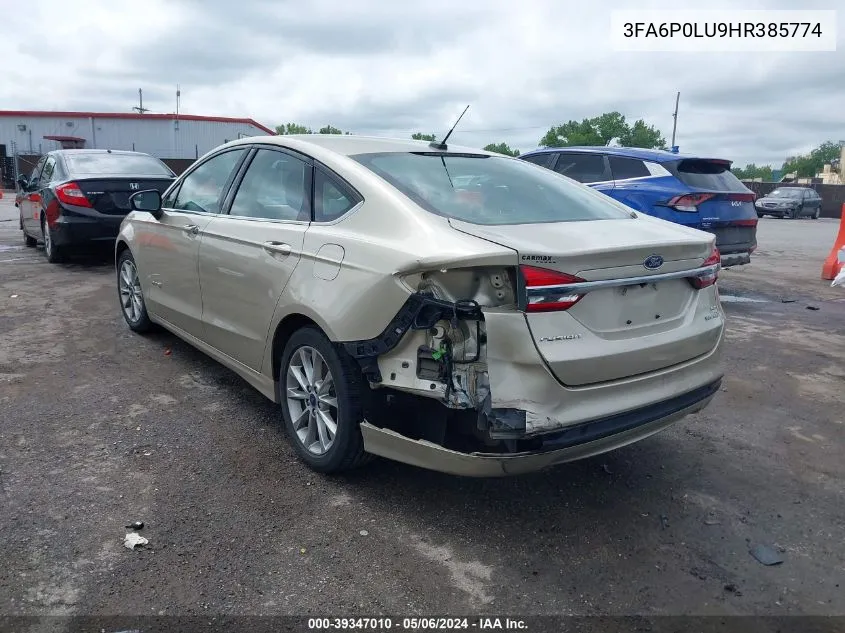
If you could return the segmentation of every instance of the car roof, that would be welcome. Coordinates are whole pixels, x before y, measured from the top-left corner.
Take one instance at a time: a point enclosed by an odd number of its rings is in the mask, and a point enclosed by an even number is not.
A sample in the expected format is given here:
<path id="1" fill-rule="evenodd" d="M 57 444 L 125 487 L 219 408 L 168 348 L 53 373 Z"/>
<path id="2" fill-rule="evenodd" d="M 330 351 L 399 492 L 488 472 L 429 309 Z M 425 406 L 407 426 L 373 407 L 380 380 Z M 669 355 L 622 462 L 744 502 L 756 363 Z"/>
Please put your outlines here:
<path id="1" fill-rule="evenodd" d="M 272 135 L 248 137 L 229 142 L 227 146 L 258 143 L 271 144 L 307 151 L 311 147 L 315 147 L 346 156 L 369 153 L 401 153 L 427 151 L 454 153 L 470 153 L 479 155 L 502 156 L 502 155 L 480 149 L 447 143 L 447 150 L 441 150 L 431 147 L 428 141 L 420 141 L 411 139 L 333 134 L 304 134 L 300 135 Z"/>
<path id="2" fill-rule="evenodd" d="M 629 147 L 585 146 L 568 146 L 559 148 L 549 147 L 540 148 L 524 153 L 521 157 L 537 154 L 556 152 L 598 153 L 640 159 L 660 163 L 689 159 L 708 160 L 714 160 L 731 163 L 731 161 L 716 157 L 708 157 L 696 155 L 675 153 L 664 150 Z"/>
<path id="3" fill-rule="evenodd" d="M 125 150 L 91 149 L 79 148 L 81 149 L 59 149 L 48 152 L 48 154 L 66 156 L 100 154 L 123 155 L 130 155 L 150 157 L 152 156 L 148 153 Z"/>

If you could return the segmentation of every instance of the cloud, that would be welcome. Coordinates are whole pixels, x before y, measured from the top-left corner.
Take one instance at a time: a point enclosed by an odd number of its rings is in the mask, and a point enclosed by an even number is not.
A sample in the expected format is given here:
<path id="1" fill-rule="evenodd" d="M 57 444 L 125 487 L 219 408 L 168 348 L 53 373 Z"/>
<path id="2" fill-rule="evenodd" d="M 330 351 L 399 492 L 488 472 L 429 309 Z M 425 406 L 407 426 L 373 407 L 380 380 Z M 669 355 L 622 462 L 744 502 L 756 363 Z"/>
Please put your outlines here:
<path id="1" fill-rule="evenodd" d="M 840 51 L 829 53 L 615 53 L 609 37 L 610 10 L 631 8 L 631 2 L 612 0 L 597 5 L 550 0 L 484 0 L 407 2 L 316 0 L 306 4 L 293 0 L 187 0 L 177 3 L 154 0 L 137 3 L 78 0 L 70 21 L 60 0 L 35 0 L 25 12 L 9 12 L 4 31 L 6 80 L 0 84 L 0 101 L 6 108 L 126 111 L 137 103 L 137 89 L 143 87 L 146 106 L 157 112 L 174 111 L 176 84 L 181 85 L 183 113 L 252 117 L 269 126 L 293 120 L 317 128 L 328 123 L 357 133 L 406 136 L 415 131 L 444 134 L 468 102 L 472 106 L 453 137 L 456 142 L 476 146 L 501 141 L 524 150 L 534 148 L 549 126 L 618 109 L 631 121 L 642 118 L 670 137 L 675 93 L 681 91 L 677 138 L 682 151 L 721 156 L 738 163 L 779 164 L 788 156 L 844 136 L 840 112 L 845 101 L 843 29 L 839 28 Z M 639 2 L 642 9 L 698 9 L 695 0 Z M 781 9 L 796 8 L 785 0 L 757 1 L 744 8 Z M 51 33 L 51 38 L 31 39 L 31 24 Z M 805 0 L 802 9 L 831 8 L 823 2 Z M 707 8 L 729 9 L 730 1 L 712 1 Z"/>

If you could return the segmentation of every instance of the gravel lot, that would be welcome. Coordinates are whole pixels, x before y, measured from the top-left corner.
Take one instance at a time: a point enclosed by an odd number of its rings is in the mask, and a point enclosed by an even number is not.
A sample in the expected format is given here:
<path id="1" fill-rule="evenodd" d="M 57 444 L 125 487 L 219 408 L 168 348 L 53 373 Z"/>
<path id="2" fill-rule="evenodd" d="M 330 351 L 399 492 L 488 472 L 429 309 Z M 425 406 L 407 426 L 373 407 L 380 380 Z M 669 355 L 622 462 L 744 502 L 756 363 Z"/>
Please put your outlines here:
<path id="1" fill-rule="evenodd" d="M 724 272 L 720 285 L 729 317 L 725 386 L 710 408 L 647 440 L 615 452 L 539 474 L 504 480 L 459 479 L 382 461 L 355 475 L 333 478 L 314 475 L 296 460 L 285 439 L 275 407 L 233 374 L 167 333 L 143 337 L 129 333 L 119 314 L 110 262 L 47 265 L 40 250 L 24 248 L 13 201 L 6 195 L 0 207 L 0 615 L 93 614 L 296 614 L 300 615 L 519 614 L 650 615 L 667 614 L 845 615 L 844 490 L 845 295 L 818 278 L 838 225 L 835 221 L 760 221 L 758 251 L 749 267 Z M 141 520 L 150 545 L 133 552 L 122 546 L 126 523 Z M 784 563 L 766 568 L 748 554 L 758 542 L 783 551 Z M 760 299 L 736 303 L 732 297 Z"/>

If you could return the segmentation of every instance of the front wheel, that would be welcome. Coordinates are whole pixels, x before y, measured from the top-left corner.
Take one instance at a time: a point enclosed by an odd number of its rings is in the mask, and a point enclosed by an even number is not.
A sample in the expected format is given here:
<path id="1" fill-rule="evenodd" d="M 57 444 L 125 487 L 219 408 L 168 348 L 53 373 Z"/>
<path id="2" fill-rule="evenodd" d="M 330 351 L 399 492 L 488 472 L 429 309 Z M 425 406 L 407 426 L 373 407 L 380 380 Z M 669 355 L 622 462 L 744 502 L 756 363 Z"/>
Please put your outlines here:
<path id="1" fill-rule="evenodd" d="M 364 417 L 364 403 L 368 388 L 359 367 L 343 350 L 333 344 L 316 327 L 304 327 L 293 334 L 285 346 L 280 363 L 278 388 L 283 420 L 289 437 L 299 457 L 313 470 L 323 473 L 337 473 L 360 466 L 369 461 L 370 455 L 364 451 L 360 425 Z"/>
<path id="2" fill-rule="evenodd" d="M 153 328 L 153 324 L 150 320 L 146 309 L 136 263 L 129 249 L 122 251 L 117 264 L 117 283 L 122 315 L 131 330 L 140 333 L 148 332 Z"/>

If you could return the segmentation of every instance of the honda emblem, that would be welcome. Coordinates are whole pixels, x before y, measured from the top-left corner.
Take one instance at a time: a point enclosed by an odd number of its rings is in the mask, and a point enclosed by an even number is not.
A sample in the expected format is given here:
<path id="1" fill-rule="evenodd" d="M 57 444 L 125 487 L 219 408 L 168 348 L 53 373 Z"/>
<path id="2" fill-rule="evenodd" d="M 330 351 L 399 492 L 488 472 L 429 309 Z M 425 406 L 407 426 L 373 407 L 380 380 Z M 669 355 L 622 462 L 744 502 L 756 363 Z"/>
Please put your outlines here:
<path id="1" fill-rule="evenodd" d="M 130 190 L 138 190 L 139 188 L 139 184 L 137 183 L 129 183 L 129 186 Z"/>

